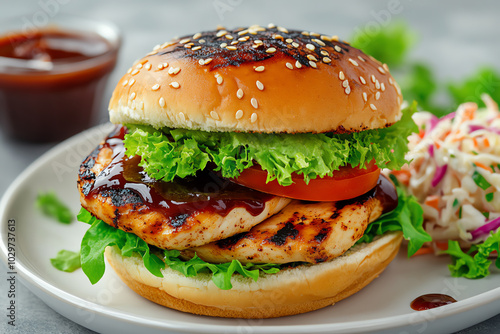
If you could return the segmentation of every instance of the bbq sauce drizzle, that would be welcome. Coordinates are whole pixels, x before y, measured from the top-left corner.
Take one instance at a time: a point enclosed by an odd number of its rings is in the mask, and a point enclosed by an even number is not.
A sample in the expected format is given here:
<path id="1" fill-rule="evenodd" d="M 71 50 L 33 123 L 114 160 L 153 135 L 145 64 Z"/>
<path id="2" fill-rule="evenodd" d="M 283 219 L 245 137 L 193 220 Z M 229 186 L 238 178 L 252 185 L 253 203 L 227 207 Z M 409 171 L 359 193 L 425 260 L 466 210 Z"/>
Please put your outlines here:
<path id="1" fill-rule="evenodd" d="M 246 209 L 251 215 L 256 216 L 262 213 L 266 203 L 274 196 L 246 188 L 233 183 L 220 177 L 215 173 L 210 171 L 202 171 L 195 177 L 190 177 L 172 182 L 167 182 L 156 180 L 148 176 L 139 165 L 141 156 L 126 157 L 123 140 L 127 130 L 125 126 L 119 126 L 106 139 L 101 148 L 108 148 L 112 150 L 112 161 L 98 175 L 86 195 L 87 198 L 94 197 L 100 194 L 106 196 L 113 191 L 119 191 L 125 189 L 133 193 L 141 199 L 137 201 L 148 210 L 160 211 L 174 223 L 176 219 L 182 219 L 196 212 L 213 212 L 225 217 L 233 209 L 239 207 Z"/>

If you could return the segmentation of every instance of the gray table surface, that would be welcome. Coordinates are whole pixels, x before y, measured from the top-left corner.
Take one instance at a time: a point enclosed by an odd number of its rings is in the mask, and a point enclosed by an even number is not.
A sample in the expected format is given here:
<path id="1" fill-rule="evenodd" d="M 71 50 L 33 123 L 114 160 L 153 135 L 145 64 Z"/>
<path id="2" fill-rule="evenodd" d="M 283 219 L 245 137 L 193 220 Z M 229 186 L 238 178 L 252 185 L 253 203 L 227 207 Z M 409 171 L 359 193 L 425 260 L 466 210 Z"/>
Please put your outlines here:
<path id="1" fill-rule="evenodd" d="M 42 10 L 51 15 L 62 15 L 72 13 L 115 22 L 122 29 L 124 40 L 117 68 L 113 74 L 106 90 L 106 98 L 110 97 L 114 85 L 134 60 L 149 52 L 152 46 L 176 36 L 213 28 L 218 24 L 230 27 L 257 24 L 265 25 L 271 22 L 284 26 L 338 35 L 347 40 L 355 30 L 365 28 L 367 24 L 382 26 L 395 19 L 405 19 L 419 34 L 419 41 L 411 57 L 417 60 L 425 60 L 435 68 L 438 79 L 450 81 L 471 73 L 481 65 L 488 64 L 500 70 L 499 58 L 500 52 L 500 1 L 423 1 L 401 0 L 353 1 L 252 1 L 246 0 L 175 1 L 147 0 L 137 1 L 99 0 L 46 0 L 12 1 L 0 0 L 0 20 L 20 15 L 29 19 Z M 91 333 L 91 331 L 61 316 L 52 310 L 21 284 L 17 292 L 18 315 L 16 328 L 9 326 L 2 310 L 0 320 L 0 333 Z M 30 144 L 15 142 L 0 134 L 0 196 L 4 194 L 8 186 L 23 169 L 55 144 Z M 500 314 L 491 319 L 460 332 L 470 334 L 487 332 L 500 333 Z M 7 306 L 7 294 L 6 267 L 2 264 L 0 270 L 0 309 L 4 310 Z M 101 122 L 107 121 L 107 111 L 103 103 Z M 397 11 L 389 12 L 392 5 L 397 4 Z"/>

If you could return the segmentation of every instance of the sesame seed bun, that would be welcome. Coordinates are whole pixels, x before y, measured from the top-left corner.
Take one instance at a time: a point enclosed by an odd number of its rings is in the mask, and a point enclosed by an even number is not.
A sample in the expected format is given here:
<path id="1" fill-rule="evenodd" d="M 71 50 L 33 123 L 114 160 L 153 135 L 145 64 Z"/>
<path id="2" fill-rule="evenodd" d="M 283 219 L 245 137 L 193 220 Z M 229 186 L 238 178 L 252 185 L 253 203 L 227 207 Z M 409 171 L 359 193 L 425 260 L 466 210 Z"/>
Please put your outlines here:
<path id="1" fill-rule="evenodd" d="M 208 275 L 200 274 L 193 278 L 189 278 L 176 271 L 169 268 L 162 270 L 163 278 L 156 277 L 146 270 L 139 256 L 129 257 L 122 257 L 116 247 L 107 247 L 106 258 L 119 276 L 132 290 L 155 303 L 185 312 L 210 316 L 240 318 L 270 318 L 297 314 L 311 311 L 331 305 L 355 293 L 367 285 L 381 273 L 397 254 L 402 240 L 402 232 L 392 232 L 376 238 L 373 242 L 356 246 L 332 261 L 311 265 L 305 265 L 282 270 L 276 274 L 261 276 L 257 282 L 237 275 L 232 276 L 232 290 L 221 290 L 215 286 Z"/>
<path id="2" fill-rule="evenodd" d="M 169 127 L 195 129 L 210 131 L 276 132 L 291 133 L 351 132 L 386 127 L 398 121 L 400 117 L 401 92 L 386 66 L 334 36 L 289 30 L 272 26 L 267 28 L 254 26 L 232 30 L 220 30 L 203 32 L 173 40 L 158 46 L 150 53 L 135 63 L 118 83 L 109 105 L 111 122 L 116 123 L 148 124 L 157 127 Z"/>

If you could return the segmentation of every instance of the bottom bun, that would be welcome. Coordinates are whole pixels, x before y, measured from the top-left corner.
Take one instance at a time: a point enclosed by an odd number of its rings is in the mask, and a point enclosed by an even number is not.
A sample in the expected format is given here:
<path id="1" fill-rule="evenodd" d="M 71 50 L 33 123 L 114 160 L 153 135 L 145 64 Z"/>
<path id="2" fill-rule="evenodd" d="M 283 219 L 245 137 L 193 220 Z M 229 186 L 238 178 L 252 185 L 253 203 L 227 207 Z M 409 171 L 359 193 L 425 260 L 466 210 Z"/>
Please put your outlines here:
<path id="1" fill-rule="evenodd" d="M 164 277 L 160 278 L 153 275 L 144 267 L 140 256 L 122 257 L 117 247 L 107 247 L 106 256 L 109 262 L 121 279 L 136 293 L 158 304 L 181 311 L 201 315 L 237 318 L 271 318 L 304 313 L 331 305 L 357 292 L 368 284 L 381 273 L 397 254 L 402 240 L 402 234 L 392 232 L 377 238 L 371 243 L 358 245 L 352 248 L 343 255 L 331 261 L 312 265 L 302 265 L 297 267 L 284 269 L 275 274 L 262 275 L 256 282 L 249 278 L 245 278 L 237 274 L 233 275 L 232 282 L 233 288 L 229 290 L 221 290 L 212 282 L 210 274 L 200 274 L 193 278 L 189 278 L 177 271 L 167 268 L 162 271 Z"/>

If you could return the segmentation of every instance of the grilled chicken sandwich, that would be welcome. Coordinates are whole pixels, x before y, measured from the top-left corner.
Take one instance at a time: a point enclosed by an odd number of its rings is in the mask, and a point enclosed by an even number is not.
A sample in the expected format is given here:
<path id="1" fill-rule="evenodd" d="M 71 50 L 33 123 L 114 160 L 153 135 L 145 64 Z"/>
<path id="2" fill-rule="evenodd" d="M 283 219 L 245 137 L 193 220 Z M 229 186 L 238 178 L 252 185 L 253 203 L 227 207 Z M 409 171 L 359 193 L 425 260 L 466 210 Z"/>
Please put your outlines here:
<path id="1" fill-rule="evenodd" d="M 104 252 L 112 267 L 131 289 L 156 303 L 185 312 L 222 317 L 265 318 L 303 313 L 330 305 L 358 291 L 380 274 L 398 252 L 405 229 L 416 229 L 401 212 L 406 209 L 392 182 L 380 175 L 380 168 L 398 169 L 404 162 L 408 134 L 415 129 L 410 110 L 401 111 L 401 92 L 386 66 L 335 37 L 269 25 L 229 30 L 221 29 L 193 34 L 156 46 L 153 51 L 135 63 L 119 82 L 110 102 L 110 119 L 117 127 L 81 164 L 78 182 L 82 207 L 79 219 L 92 225 L 83 238 L 81 252 L 82 268 L 93 284 L 104 274 Z"/>

